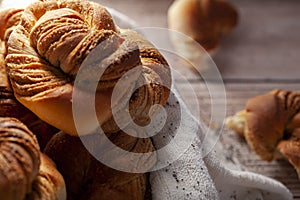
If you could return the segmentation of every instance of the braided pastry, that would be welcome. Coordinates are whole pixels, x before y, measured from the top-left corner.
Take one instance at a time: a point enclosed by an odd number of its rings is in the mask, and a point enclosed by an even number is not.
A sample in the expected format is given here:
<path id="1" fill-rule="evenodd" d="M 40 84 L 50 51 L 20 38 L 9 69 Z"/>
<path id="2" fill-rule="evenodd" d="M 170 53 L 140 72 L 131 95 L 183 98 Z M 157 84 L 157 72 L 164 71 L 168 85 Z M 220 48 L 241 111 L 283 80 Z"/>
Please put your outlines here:
<path id="1" fill-rule="evenodd" d="M 97 117 L 100 124 L 107 127 L 107 131 L 115 131 L 116 127 L 112 128 L 104 123 L 115 124 L 112 115 L 112 106 L 119 107 L 115 110 L 121 110 L 128 106 L 133 119 L 142 124 L 147 123 L 149 110 L 153 104 L 165 104 L 170 91 L 157 83 L 163 78 L 170 83 L 170 70 L 162 56 L 152 46 L 142 51 L 143 45 L 138 44 L 130 35 L 137 35 L 132 31 L 119 30 L 114 23 L 110 15 L 105 8 L 93 2 L 76 0 L 64 0 L 60 1 L 50 0 L 33 3 L 26 9 L 21 17 L 21 22 L 10 35 L 8 42 L 8 54 L 6 58 L 8 72 L 16 98 L 43 120 L 71 135 L 77 135 L 72 112 L 72 98 L 74 81 L 80 67 L 85 58 L 100 44 L 102 48 L 89 62 L 94 67 L 87 72 L 83 81 L 88 84 L 98 81 L 98 86 L 95 96 Z M 117 103 L 111 104 L 113 88 L 118 80 L 126 73 L 137 66 L 142 66 L 142 70 L 134 70 L 128 74 L 128 80 L 122 91 L 118 94 Z M 78 101 L 84 102 L 85 97 L 91 93 L 87 88 L 75 88 L 81 91 Z M 100 80 L 93 76 L 93 70 L 99 70 L 108 65 Z M 129 102 L 124 102 L 125 96 L 133 93 Z M 147 83 L 135 91 L 135 87 L 140 82 Z M 92 131 L 87 129 L 86 133 Z"/>
<path id="2" fill-rule="evenodd" d="M 45 191 L 44 197 L 49 197 L 44 199 L 65 199 L 64 182 L 61 175 L 56 170 L 53 164 L 49 165 L 49 162 L 45 162 L 42 157 L 41 168 L 40 170 L 40 155 L 39 146 L 35 137 L 24 124 L 23 124 L 18 120 L 14 118 L 0 118 L 0 146 L 1 150 L 0 159 L 0 171 L 1 175 L 0 186 L 0 193 L 1 199 L 12 200 L 24 200 L 33 193 L 42 191 L 36 191 L 43 184 L 52 189 Z M 53 178 L 42 181 L 38 181 L 41 175 L 49 177 L 53 176 Z M 44 168 L 50 169 L 45 172 Z M 36 200 L 40 198 L 32 198 Z"/>
<path id="3" fill-rule="evenodd" d="M 299 155 L 298 141 L 299 139 L 299 131 L 295 132 L 293 131 L 300 127 L 299 118 L 300 104 L 300 93 L 294 91 L 278 90 L 274 90 L 269 93 L 254 97 L 248 100 L 245 110 L 238 112 L 235 116 L 227 118 L 227 126 L 236 131 L 240 135 L 244 137 L 250 147 L 262 160 L 271 161 L 278 152 L 278 151 L 286 157 L 294 165 L 296 169 L 299 169 L 299 165 L 294 162 L 297 149 Z"/>
<path id="4" fill-rule="evenodd" d="M 5 41 L 7 40 L 13 28 L 19 21 L 20 15 L 23 11 L 19 9 L 8 9 L 0 12 L 0 39 L 1 37 L 0 46 L 0 117 L 11 117 L 16 118 L 23 122 L 37 137 L 41 149 L 43 149 L 46 144 L 53 135 L 59 131 L 50 125 L 46 123 L 41 120 L 29 110 L 17 101 L 14 95 L 9 82 L 6 71 L 5 66 L 5 62 L 4 57 L 6 53 Z"/>
<path id="5" fill-rule="evenodd" d="M 0 14 L 0 37 L 2 41 L 7 42 L 9 37 L 15 26 L 19 24 L 21 15 L 22 15 L 23 9 L 16 9 L 10 8 L 12 9 L 6 9 L 1 11 Z"/>
<path id="6" fill-rule="evenodd" d="M 34 135 L 29 131 L 27 127 L 14 118 L 0 118 L 0 126 L 1 132 L 0 138 L 1 142 L 0 145 L 1 150 L 0 159 L 1 178 L 0 197 L 7 199 L 24 199 L 27 193 L 31 193 L 31 185 L 38 173 L 39 169 L 40 162 L 39 155 L 39 147 L 36 139 Z"/>
<path id="7" fill-rule="evenodd" d="M 59 133 L 53 137 L 45 148 L 45 152 L 57 165 L 58 170 L 62 173 L 66 183 L 68 199 L 80 199 L 85 200 L 96 199 L 100 199 L 104 200 L 113 198 L 115 200 L 121 199 L 124 200 L 128 199 L 132 200 L 145 199 L 147 184 L 147 174 L 140 174 L 126 173 L 109 168 L 94 158 L 87 150 L 79 138 L 63 133 Z M 154 150 L 151 140 L 149 138 L 143 139 L 138 139 L 130 136 L 123 132 L 119 132 L 111 135 L 109 139 L 118 146 L 127 151 L 138 153 L 143 153 L 150 152 Z M 153 166 L 156 161 L 156 157 L 150 156 L 144 164 L 150 168 Z M 128 161 L 123 159 L 122 155 L 119 157 L 110 158 L 122 165 L 126 164 Z M 91 134 L 90 135 L 84 136 L 86 140 L 95 141 L 95 136 Z M 108 149 L 108 151 L 104 152 L 107 156 L 111 155 L 109 151 L 115 151 L 112 149 Z M 97 147 L 101 141 L 97 141 L 95 146 Z"/>

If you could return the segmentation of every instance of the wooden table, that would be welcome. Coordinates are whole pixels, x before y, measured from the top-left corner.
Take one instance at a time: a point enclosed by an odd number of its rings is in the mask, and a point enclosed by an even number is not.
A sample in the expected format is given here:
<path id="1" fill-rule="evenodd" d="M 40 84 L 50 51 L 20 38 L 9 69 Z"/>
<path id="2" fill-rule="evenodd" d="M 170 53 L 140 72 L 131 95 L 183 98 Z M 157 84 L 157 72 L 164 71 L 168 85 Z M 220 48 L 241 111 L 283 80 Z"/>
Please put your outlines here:
<path id="1" fill-rule="evenodd" d="M 299 0 L 230 0 L 237 6 L 240 16 L 239 25 L 233 32 L 222 40 L 222 45 L 219 51 L 213 58 L 222 76 L 225 85 L 227 97 L 227 116 L 232 115 L 243 108 L 247 99 L 256 95 L 264 93 L 276 88 L 299 90 L 300 86 L 300 3 Z M 271 177 L 280 181 L 284 184 L 293 192 L 295 199 L 300 199 L 300 182 L 297 177 L 295 170 L 285 160 L 273 161 L 269 163 L 261 160 L 250 151 L 244 140 L 240 138 L 233 132 L 225 128 L 222 133 L 221 140 L 225 150 L 227 159 L 242 165 L 244 169 L 262 174 Z M 173 0 L 154 0 L 150 1 L 144 0 L 105 0 L 103 4 L 114 8 L 135 20 L 140 26 L 151 27 L 167 27 L 167 11 Z M 186 77 L 196 90 L 198 96 L 202 119 L 210 118 L 210 98 L 207 93 L 205 85 L 201 78 L 193 75 L 194 76 Z M 184 91 L 188 97 L 190 91 Z"/>

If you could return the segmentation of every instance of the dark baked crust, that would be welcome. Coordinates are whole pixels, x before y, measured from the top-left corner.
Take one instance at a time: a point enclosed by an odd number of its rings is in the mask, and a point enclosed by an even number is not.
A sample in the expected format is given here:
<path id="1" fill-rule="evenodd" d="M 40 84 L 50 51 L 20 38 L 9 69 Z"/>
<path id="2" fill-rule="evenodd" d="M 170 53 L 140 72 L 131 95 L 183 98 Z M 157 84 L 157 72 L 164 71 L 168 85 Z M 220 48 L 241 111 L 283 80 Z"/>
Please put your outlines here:
<path id="1" fill-rule="evenodd" d="M 132 199 L 134 200 L 143 199 L 146 193 L 147 181 L 147 174 L 137 174 L 121 172 L 106 166 L 99 161 L 90 154 L 82 143 L 79 137 L 70 136 L 64 133 L 59 133 L 52 138 L 45 149 L 45 153 L 57 163 L 57 167 L 62 174 L 65 180 L 67 189 L 67 195 L 68 199 L 83 199 L 87 200 L 96 199 Z M 134 138 L 122 132 L 109 135 L 110 140 L 116 145 L 128 151 L 137 153 L 150 152 L 154 150 L 154 148 L 150 139 L 140 139 Z M 99 138 L 93 135 L 89 135 L 85 136 L 85 140 L 89 140 L 95 146 L 91 148 L 97 148 L 101 145 L 106 145 L 94 140 Z M 144 164 L 150 168 L 156 163 L 156 157 L 149 157 L 148 161 Z M 111 158 L 115 161 L 125 165 L 128 160 L 122 160 L 123 156 L 119 157 Z M 109 149 L 108 151 L 103 153 L 110 157 Z"/>

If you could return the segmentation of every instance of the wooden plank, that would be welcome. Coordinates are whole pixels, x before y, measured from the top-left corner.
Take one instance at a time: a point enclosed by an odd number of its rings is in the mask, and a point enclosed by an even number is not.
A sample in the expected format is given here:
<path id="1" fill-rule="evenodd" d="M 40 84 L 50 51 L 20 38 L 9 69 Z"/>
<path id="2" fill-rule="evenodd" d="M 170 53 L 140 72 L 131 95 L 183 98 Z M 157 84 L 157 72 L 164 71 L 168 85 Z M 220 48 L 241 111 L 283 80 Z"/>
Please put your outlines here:
<path id="1" fill-rule="evenodd" d="M 300 1 L 294 0 L 263 0 L 231 0 L 238 8 L 240 15 L 240 19 L 238 27 L 229 35 L 223 38 L 222 45 L 214 59 L 222 74 L 225 79 L 299 79 L 300 72 L 299 68 L 300 58 L 300 41 L 299 37 L 300 33 L 300 25 L 299 21 L 300 17 Z"/>

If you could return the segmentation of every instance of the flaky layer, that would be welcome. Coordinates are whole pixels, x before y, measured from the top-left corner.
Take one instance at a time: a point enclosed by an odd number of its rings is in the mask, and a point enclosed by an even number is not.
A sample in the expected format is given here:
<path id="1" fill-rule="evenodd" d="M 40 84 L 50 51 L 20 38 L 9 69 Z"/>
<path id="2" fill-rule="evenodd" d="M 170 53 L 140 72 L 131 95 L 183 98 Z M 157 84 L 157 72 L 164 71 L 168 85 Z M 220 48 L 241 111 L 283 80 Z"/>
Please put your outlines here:
<path id="1" fill-rule="evenodd" d="M 58 170 L 57 171 L 56 166 L 54 163 L 49 157 L 42 153 L 40 153 L 41 163 L 38 175 L 37 176 L 32 185 L 32 191 L 31 193 L 27 195 L 27 199 L 38 200 L 66 200 L 66 189 L 64 180 L 62 176 Z"/>
<path id="2" fill-rule="evenodd" d="M 34 135 L 30 132 L 28 128 L 18 120 L 14 118 L 0 118 L 0 186 L 0 194 L 1 198 L 9 200 L 21 199 L 25 199 L 26 194 L 30 193 L 32 189 L 31 186 L 37 175 L 39 170 L 40 163 L 39 150 L 39 146 L 37 141 Z"/>
<path id="3" fill-rule="evenodd" d="M 78 137 L 73 137 L 63 133 L 59 133 L 53 137 L 46 147 L 45 152 L 57 165 L 58 170 L 62 173 L 66 183 L 68 199 L 120 199 L 125 199 L 140 200 L 144 199 L 146 188 L 146 175 L 144 174 L 125 173 L 111 168 L 103 164 L 91 155 Z M 131 152 L 140 153 L 153 152 L 154 148 L 150 139 L 146 139 L 134 138 L 123 132 L 119 132 L 114 134 L 109 135 L 109 139 L 116 145 L 125 150 Z M 108 158 L 111 162 L 116 162 L 123 166 L 130 165 L 132 161 L 125 159 L 122 155 L 118 156 L 112 156 L 115 149 L 107 149 L 107 151 L 98 151 Z M 94 150 L 98 148 L 103 150 L 106 145 L 103 141 L 98 141 L 98 134 L 94 135 L 84 136 L 84 140 L 93 146 L 89 146 Z M 139 166 L 144 165 L 149 167 L 149 169 L 156 163 L 156 156 L 149 156 L 149 159 L 141 159 L 140 162 L 146 162 L 144 163 L 137 163 Z"/>
<path id="4" fill-rule="evenodd" d="M 274 152 L 279 141 L 283 139 L 284 132 L 288 124 L 299 110 L 300 108 L 300 93 L 295 92 L 291 91 L 279 90 L 274 90 L 266 94 L 258 96 L 251 99 L 247 102 L 246 107 L 246 117 L 245 136 L 248 143 L 252 150 L 258 154 L 263 160 L 272 160 Z"/>
<path id="5" fill-rule="evenodd" d="M 157 104 L 164 105 L 168 97 L 171 77 L 169 68 L 163 56 L 147 41 L 141 36 L 133 31 L 120 31 L 115 25 L 110 15 L 105 8 L 94 2 L 74 0 L 69 1 L 65 0 L 60 1 L 50 0 L 35 2 L 26 9 L 21 17 L 21 22 L 12 33 L 8 42 L 8 54 L 6 58 L 8 73 L 17 99 L 24 105 L 46 122 L 72 135 L 78 135 L 73 118 L 72 106 L 74 89 L 80 94 L 75 101 L 84 102 L 85 95 L 89 96 L 93 94 L 90 88 L 97 83 L 97 90 L 95 95 L 98 120 L 101 125 L 112 120 L 112 107 L 118 110 L 130 108 L 133 120 L 140 118 L 144 122 L 152 105 Z M 112 96 L 113 88 L 123 75 L 127 80 L 117 97 L 118 101 L 112 102 Z M 145 85 L 141 88 L 134 87 L 142 80 L 146 80 Z M 80 86 L 73 88 L 76 76 L 76 83 L 81 82 Z M 134 95 L 124 102 L 129 93 Z M 143 70 L 132 70 L 140 66 Z M 87 134 L 92 130 L 86 130 L 83 134 Z M 100 80 L 99 71 L 103 73 Z M 162 84 L 168 86 L 162 88 Z"/>

